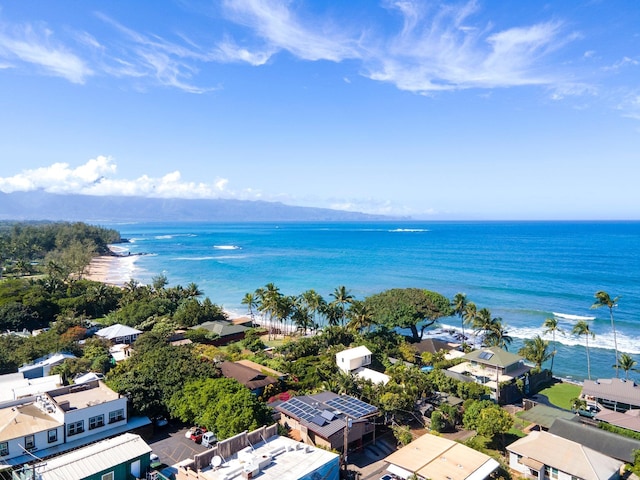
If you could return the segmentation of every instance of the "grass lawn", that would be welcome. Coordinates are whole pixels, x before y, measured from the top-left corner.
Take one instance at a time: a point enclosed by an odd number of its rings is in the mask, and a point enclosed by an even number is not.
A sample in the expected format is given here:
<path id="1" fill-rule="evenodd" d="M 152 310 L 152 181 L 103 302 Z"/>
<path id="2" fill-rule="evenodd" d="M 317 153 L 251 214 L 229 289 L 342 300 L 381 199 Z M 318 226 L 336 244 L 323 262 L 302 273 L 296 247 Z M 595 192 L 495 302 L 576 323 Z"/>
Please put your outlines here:
<path id="1" fill-rule="evenodd" d="M 537 393 L 547 396 L 551 404 L 564 409 L 571 410 L 571 400 L 579 396 L 581 392 L 582 386 L 569 383 L 557 383 L 552 386 L 544 389 Z"/>

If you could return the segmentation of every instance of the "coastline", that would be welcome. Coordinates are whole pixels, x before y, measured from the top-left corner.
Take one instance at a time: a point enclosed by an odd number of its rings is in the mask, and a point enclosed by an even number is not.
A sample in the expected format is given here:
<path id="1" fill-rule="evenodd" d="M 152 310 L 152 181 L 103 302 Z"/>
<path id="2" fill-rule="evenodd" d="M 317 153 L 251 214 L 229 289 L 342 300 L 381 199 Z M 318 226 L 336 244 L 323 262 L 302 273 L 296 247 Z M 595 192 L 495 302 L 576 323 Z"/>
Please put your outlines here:
<path id="1" fill-rule="evenodd" d="M 121 287 L 133 278 L 133 274 L 135 270 L 135 265 L 138 255 L 129 255 L 125 256 L 117 254 L 94 257 L 91 261 L 84 276 L 85 279 Z"/>

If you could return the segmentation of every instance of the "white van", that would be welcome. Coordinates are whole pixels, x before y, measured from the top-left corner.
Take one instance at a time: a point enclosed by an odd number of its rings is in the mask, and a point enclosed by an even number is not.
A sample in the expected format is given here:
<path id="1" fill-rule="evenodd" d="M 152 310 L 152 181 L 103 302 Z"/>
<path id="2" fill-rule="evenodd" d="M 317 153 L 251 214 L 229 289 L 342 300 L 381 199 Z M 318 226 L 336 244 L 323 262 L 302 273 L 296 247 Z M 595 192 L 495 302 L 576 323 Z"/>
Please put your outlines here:
<path id="1" fill-rule="evenodd" d="M 214 446 L 217 442 L 218 441 L 216 436 L 213 432 L 209 431 L 208 431 L 203 434 L 201 444 L 206 447 L 210 447 Z"/>

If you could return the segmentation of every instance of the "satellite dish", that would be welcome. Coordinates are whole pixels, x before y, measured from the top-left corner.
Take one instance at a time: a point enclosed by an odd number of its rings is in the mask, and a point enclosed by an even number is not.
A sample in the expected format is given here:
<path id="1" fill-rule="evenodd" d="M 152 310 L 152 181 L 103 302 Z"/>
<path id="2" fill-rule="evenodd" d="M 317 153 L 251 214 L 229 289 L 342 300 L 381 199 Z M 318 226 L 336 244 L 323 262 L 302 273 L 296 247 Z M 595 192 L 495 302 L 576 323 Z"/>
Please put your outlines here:
<path id="1" fill-rule="evenodd" d="M 211 466 L 215 468 L 219 467 L 222 463 L 222 459 L 219 455 L 215 455 L 211 460 Z"/>

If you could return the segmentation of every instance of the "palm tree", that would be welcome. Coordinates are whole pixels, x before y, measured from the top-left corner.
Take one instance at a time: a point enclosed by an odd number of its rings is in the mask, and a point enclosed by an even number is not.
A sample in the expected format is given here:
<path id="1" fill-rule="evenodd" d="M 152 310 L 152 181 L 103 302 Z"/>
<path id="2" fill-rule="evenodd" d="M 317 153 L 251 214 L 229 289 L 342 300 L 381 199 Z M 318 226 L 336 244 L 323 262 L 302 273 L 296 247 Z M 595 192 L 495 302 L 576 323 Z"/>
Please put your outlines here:
<path id="1" fill-rule="evenodd" d="M 347 290 L 345 286 L 338 286 L 330 295 L 334 300 L 330 303 L 334 305 L 339 305 L 341 309 L 341 323 L 343 327 L 346 315 L 346 305 L 351 304 L 354 299 L 349 290 Z"/>
<path id="2" fill-rule="evenodd" d="M 475 319 L 478 314 L 477 307 L 474 302 L 467 302 L 463 314 L 463 324 L 469 325 L 469 326 L 473 327 Z"/>
<path id="3" fill-rule="evenodd" d="M 508 335 L 508 331 L 506 329 L 506 325 L 502 323 L 502 320 L 499 316 L 491 319 L 491 324 L 489 329 L 485 336 L 483 343 L 487 346 L 496 346 L 508 351 L 508 347 L 513 341 L 512 337 Z"/>
<path id="4" fill-rule="evenodd" d="M 455 314 L 460 318 L 461 322 L 461 326 L 463 342 L 463 346 L 464 348 L 466 338 L 464 330 L 465 320 L 464 316 L 466 308 L 468 303 L 467 301 L 466 294 L 462 293 L 457 293 L 454 297 L 451 305 Z"/>
<path id="5" fill-rule="evenodd" d="M 370 329 L 373 318 L 372 311 L 364 301 L 353 301 L 351 308 L 347 311 L 347 315 L 350 320 L 347 325 L 347 329 L 357 333 L 366 328 Z"/>
<path id="6" fill-rule="evenodd" d="M 556 354 L 556 341 L 555 336 L 556 332 L 564 333 L 563 331 L 559 326 L 558 320 L 554 317 L 550 317 L 544 320 L 543 327 L 546 329 L 542 332 L 545 334 L 552 333 L 553 345 L 553 350 L 551 354 L 551 365 L 550 370 L 552 373 L 553 369 L 554 358 Z"/>
<path id="7" fill-rule="evenodd" d="M 591 331 L 588 323 L 584 320 L 581 320 L 576 323 L 572 329 L 571 333 L 578 336 L 585 335 L 586 345 L 587 359 L 588 375 L 588 379 L 591 380 L 590 367 L 589 345 L 588 340 L 590 335 L 594 339 L 596 334 Z"/>
<path id="8" fill-rule="evenodd" d="M 326 303 L 325 299 L 313 289 L 311 289 L 304 292 L 300 295 L 300 299 L 303 305 L 308 309 L 312 316 L 312 326 L 316 331 L 318 327 L 317 316 L 321 314 L 323 310 L 323 307 Z"/>
<path id="9" fill-rule="evenodd" d="M 247 292 L 241 301 L 242 305 L 247 305 L 249 315 L 252 321 L 252 326 L 255 326 L 255 315 L 254 310 L 258 308 L 258 304 L 255 293 Z"/>
<path id="10" fill-rule="evenodd" d="M 613 300 L 608 293 L 604 291 L 599 291 L 594 294 L 596 301 L 592 304 L 591 308 L 599 308 L 605 306 L 609 309 L 610 314 L 610 318 L 613 336 L 614 340 L 614 344 L 616 363 L 615 367 L 616 371 L 616 379 L 619 375 L 618 348 L 617 347 L 617 339 L 614 318 L 613 312 L 613 308 L 617 306 L 617 302 L 620 297 L 615 297 Z"/>
<path id="11" fill-rule="evenodd" d="M 538 335 L 531 339 L 528 338 L 524 340 L 524 345 L 517 353 L 535 364 L 538 371 L 542 371 L 542 364 L 550 358 L 553 359 L 553 352 L 548 352 L 548 341 L 544 340 Z"/>
<path id="12" fill-rule="evenodd" d="M 639 370 L 634 367 L 638 364 L 629 354 L 624 353 L 620 355 L 619 363 L 619 367 L 625 372 L 625 379 L 629 380 L 628 379 L 628 374 L 630 370 L 636 372 Z"/>

